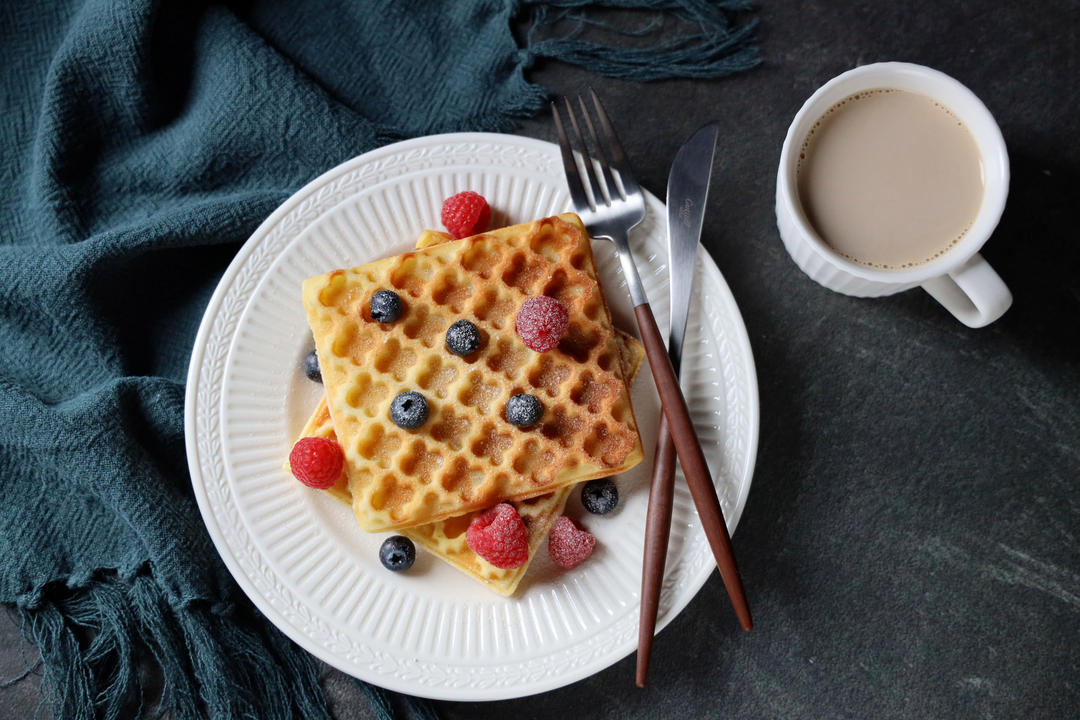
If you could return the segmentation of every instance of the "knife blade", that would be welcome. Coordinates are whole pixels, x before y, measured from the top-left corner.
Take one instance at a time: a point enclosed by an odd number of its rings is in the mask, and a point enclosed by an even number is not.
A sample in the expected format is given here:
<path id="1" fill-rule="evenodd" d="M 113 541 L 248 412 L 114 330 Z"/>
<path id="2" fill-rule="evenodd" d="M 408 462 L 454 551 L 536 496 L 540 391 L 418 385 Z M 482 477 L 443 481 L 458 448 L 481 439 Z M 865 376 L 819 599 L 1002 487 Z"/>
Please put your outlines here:
<path id="1" fill-rule="evenodd" d="M 669 354 L 676 372 L 680 369 L 682 350 L 688 318 L 693 279 L 719 129 L 717 124 L 713 123 L 700 128 L 682 145 L 676 155 L 669 174 L 666 200 L 667 204 L 670 306 Z"/>
<path id="2" fill-rule="evenodd" d="M 693 285 L 693 279 L 719 129 L 713 122 L 699 129 L 679 148 L 670 170 L 667 191 L 670 321 L 668 351 L 674 371 L 679 373 Z M 644 688 L 647 676 L 663 578 L 671 520 L 676 454 L 665 417 L 662 413 L 646 523 L 645 550 L 643 560 L 642 591 L 639 621 L 639 640 L 635 682 Z M 750 629 L 749 610 L 740 619 L 744 628 Z"/>

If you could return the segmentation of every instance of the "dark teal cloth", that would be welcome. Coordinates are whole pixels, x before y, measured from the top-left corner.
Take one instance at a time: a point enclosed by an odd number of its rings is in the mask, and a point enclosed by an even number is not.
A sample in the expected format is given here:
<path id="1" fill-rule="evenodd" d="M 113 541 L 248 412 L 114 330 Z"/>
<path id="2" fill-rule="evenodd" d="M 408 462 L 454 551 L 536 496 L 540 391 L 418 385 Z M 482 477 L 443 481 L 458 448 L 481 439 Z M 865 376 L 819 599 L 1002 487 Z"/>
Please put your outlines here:
<path id="1" fill-rule="evenodd" d="M 57 717 L 132 717 L 158 706 L 178 718 L 328 718 L 316 663 L 263 620 L 233 584 L 208 539 L 193 498 L 185 460 L 183 429 L 184 378 L 196 328 L 217 280 L 237 249 L 262 219 L 305 182 L 337 163 L 396 138 L 453 130 L 504 130 L 543 107 L 545 92 L 525 79 L 526 70 L 538 57 L 558 57 L 626 78 L 719 75 L 753 66 L 758 57 L 745 41 L 751 24 L 730 13 L 742 3 L 652 1 L 603 3 L 644 6 L 683 18 L 684 35 L 635 50 L 612 49 L 586 41 L 570 13 L 584 2 L 541 3 L 507 0 L 468 2 L 199 2 L 195 0 L 92 0 L 60 2 L 9 1 L 0 4 L 0 342 L 0 602 L 16 609 L 26 635 L 41 650 L 46 685 Z M 165 684 L 161 698 L 149 697 L 140 668 L 150 666 Z M 389 718 L 393 703 L 371 688 L 375 713 Z M 529 29 L 525 48 L 514 39 L 513 27 Z"/>

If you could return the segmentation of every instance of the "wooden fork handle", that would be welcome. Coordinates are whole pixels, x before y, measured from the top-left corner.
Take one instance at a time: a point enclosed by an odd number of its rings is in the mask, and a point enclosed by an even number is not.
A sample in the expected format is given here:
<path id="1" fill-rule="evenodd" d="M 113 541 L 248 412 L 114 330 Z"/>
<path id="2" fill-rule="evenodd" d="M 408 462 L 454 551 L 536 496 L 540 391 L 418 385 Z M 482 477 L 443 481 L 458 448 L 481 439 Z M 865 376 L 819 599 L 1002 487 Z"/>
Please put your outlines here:
<path id="1" fill-rule="evenodd" d="M 643 342 L 675 448 L 706 535 L 740 624 L 746 630 L 752 629 L 752 620 L 732 550 L 730 538 L 711 476 L 684 398 L 661 335 L 648 302 L 637 305 L 634 309 Z"/>
<path id="2" fill-rule="evenodd" d="M 676 452 L 669 430 L 666 416 L 662 413 L 660 418 L 659 435 L 656 450 L 653 475 L 650 490 L 645 533 L 646 540 L 643 560 L 642 589 L 639 620 L 639 636 L 637 653 L 635 682 L 638 687 L 644 687 L 646 682 L 664 572 L 671 523 Z"/>

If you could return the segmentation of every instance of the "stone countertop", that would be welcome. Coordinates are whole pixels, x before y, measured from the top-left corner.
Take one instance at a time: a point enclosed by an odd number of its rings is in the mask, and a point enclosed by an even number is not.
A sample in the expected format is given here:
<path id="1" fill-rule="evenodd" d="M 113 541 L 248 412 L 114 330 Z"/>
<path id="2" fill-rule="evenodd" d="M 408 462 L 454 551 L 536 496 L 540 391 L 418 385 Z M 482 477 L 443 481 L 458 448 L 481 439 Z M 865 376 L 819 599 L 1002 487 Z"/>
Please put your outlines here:
<path id="1" fill-rule="evenodd" d="M 1075 717 L 1080 707 L 1080 337 L 1080 251 L 1071 208 L 1080 193 L 1080 94 L 1077 90 L 1080 5 L 1076 2 L 761 2 L 759 40 L 766 62 L 755 70 L 726 79 L 639 84 L 609 80 L 553 62 L 539 64 L 529 76 L 558 95 L 595 87 L 613 117 L 641 184 L 663 198 L 669 164 L 681 142 L 702 123 L 718 121 L 722 129 L 702 240 L 729 283 L 746 322 L 756 361 L 761 405 L 760 442 L 750 497 L 733 540 L 757 626 L 750 634 L 740 630 L 716 573 L 655 642 L 649 688 L 634 688 L 634 655 L 589 678 L 547 694 L 501 703 L 436 703 L 445 718 L 806 718 Z M 773 211 L 776 167 L 785 130 L 804 99 L 829 78 L 856 65 L 885 60 L 913 61 L 945 71 L 971 88 L 997 117 L 1009 149 L 1013 181 L 1005 215 L 983 253 L 1013 291 L 1015 303 L 1002 319 L 982 330 L 966 329 L 919 289 L 876 300 L 842 296 L 814 284 L 793 264 L 778 238 Z M 328 670 L 325 680 L 339 718 L 373 718 L 371 709 L 339 672 Z M 0 693 L 0 716 L 31 717 L 39 701 L 33 676 Z M 2 680 L 18 673 L 27 649 L 10 623 L 0 623 Z M 523 123 L 521 134 L 553 140 L 550 114 Z"/>

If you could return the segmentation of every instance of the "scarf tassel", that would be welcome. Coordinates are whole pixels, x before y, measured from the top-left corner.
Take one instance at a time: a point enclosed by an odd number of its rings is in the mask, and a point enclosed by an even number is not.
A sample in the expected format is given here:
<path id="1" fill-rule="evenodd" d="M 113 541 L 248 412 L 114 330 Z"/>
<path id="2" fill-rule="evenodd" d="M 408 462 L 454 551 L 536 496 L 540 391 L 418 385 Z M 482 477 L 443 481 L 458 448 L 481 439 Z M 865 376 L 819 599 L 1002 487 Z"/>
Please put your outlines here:
<path id="1" fill-rule="evenodd" d="M 180 720 L 200 720 L 204 718 L 267 720 L 330 720 L 325 696 L 319 682 L 320 664 L 253 611 L 247 618 L 232 604 L 197 601 L 174 607 L 148 573 L 125 579 L 112 575 L 94 579 L 76 588 L 56 586 L 28 596 L 17 606 L 24 636 L 41 652 L 41 659 L 8 685 L 41 668 L 45 701 L 51 705 L 53 716 L 76 720 L 123 720 L 155 713 Z M 368 699 L 379 720 L 406 718 L 437 720 L 438 715 L 430 701 L 397 694 L 350 677 L 357 689 Z"/>
<path id="2" fill-rule="evenodd" d="M 297 718 L 330 720 L 319 678 L 319 667 L 315 659 L 289 641 L 261 617 L 239 618 L 239 611 L 225 604 L 214 605 L 199 601 L 173 608 L 162 589 L 146 574 L 126 580 L 115 576 L 96 579 L 84 587 L 45 592 L 34 606 L 18 606 L 24 636 L 40 650 L 45 702 L 50 702 L 54 716 L 80 720 L 138 718 L 152 710 L 180 720 L 198 720 L 202 718 L 245 718 L 273 720 Z"/>
<path id="3" fill-rule="evenodd" d="M 678 78 L 716 78 L 751 69 L 762 62 L 753 34 L 757 24 L 756 18 L 741 16 L 752 4 L 741 0 L 724 0 L 720 2 L 685 0 L 603 0 L 594 3 L 580 0 L 526 0 L 532 7 L 532 21 L 527 38 L 525 52 L 530 61 L 535 58 L 550 58 L 576 65 L 606 76 L 640 82 Z M 618 28 L 593 17 L 593 11 L 604 8 L 652 11 L 652 21 L 640 29 Z M 587 26 L 597 27 L 624 37 L 642 37 L 653 35 L 659 38 L 648 44 L 627 47 L 625 43 L 615 46 L 580 38 Z M 678 33 L 660 32 L 672 19 L 680 22 Z M 559 28 L 568 24 L 571 28 L 559 34 Z"/>

